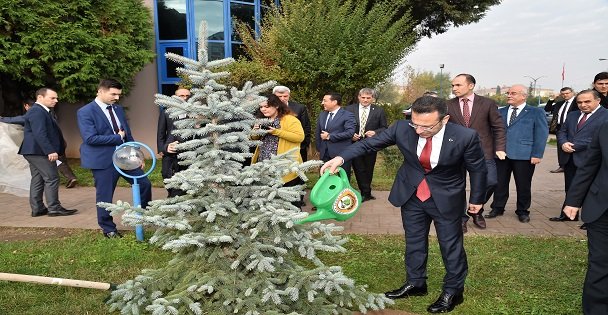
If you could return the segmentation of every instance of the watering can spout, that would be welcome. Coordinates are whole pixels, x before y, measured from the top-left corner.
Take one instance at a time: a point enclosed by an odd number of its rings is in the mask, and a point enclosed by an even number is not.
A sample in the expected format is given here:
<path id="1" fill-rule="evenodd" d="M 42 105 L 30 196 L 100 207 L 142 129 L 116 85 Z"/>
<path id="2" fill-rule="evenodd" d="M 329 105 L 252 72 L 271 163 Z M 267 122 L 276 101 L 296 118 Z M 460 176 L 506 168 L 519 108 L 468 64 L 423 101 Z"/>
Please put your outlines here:
<path id="1" fill-rule="evenodd" d="M 354 216 L 359 209 L 362 199 L 360 193 L 351 187 L 345 171 L 340 167 L 338 174 L 333 176 L 328 170 L 322 175 L 311 191 L 310 196 L 311 203 L 316 207 L 317 211 L 305 218 L 297 222 L 298 224 L 323 220 L 333 219 L 339 221 L 344 221 Z"/>

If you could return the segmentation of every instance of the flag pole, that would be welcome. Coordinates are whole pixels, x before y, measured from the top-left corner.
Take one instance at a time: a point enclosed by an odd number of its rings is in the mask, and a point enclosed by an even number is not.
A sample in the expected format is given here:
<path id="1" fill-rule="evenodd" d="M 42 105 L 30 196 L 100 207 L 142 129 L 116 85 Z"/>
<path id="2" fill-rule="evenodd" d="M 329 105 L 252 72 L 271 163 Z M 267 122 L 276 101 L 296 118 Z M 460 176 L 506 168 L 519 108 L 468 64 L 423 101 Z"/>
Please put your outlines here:
<path id="1" fill-rule="evenodd" d="M 562 72 L 562 82 L 561 86 L 562 88 L 564 87 L 565 73 L 565 63 L 563 63 Z"/>

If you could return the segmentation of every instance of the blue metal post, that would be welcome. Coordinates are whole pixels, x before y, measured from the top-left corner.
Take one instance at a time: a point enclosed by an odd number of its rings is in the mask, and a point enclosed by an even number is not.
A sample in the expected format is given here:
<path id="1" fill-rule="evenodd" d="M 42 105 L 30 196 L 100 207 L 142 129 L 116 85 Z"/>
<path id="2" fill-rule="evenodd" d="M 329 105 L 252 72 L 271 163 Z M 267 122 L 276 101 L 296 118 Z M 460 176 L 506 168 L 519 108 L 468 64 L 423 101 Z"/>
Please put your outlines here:
<path id="1" fill-rule="evenodd" d="M 139 185 L 136 178 L 132 179 L 134 180 L 132 187 L 133 199 L 134 207 L 137 208 L 141 208 L 140 186 Z M 136 227 L 136 237 L 137 241 L 144 241 L 144 232 L 143 225 L 141 224 L 137 224 Z M 140 212 L 139 214 L 138 212 L 139 216 L 141 216 Z"/>

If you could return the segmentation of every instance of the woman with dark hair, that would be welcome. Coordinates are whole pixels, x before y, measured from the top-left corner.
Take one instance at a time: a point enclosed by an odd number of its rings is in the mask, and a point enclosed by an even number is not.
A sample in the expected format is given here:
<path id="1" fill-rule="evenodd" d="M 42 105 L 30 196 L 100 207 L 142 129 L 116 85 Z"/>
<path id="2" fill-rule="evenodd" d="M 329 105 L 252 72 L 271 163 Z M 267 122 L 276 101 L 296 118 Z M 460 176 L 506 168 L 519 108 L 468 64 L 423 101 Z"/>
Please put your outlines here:
<path id="1" fill-rule="evenodd" d="M 254 125 L 253 130 L 262 129 L 269 131 L 259 139 L 263 142 L 257 147 L 252 158 L 252 164 L 263 160 L 270 159 L 271 156 L 284 153 L 295 148 L 300 148 L 300 144 L 304 139 L 304 133 L 303 128 L 300 122 L 283 102 L 276 96 L 272 94 L 268 96 L 267 101 L 262 102 L 256 116 L 259 118 L 267 118 L 271 122 L 260 125 Z M 294 186 L 302 183 L 301 179 L 295 173 L 291 173 L 284 176 L 283 181 L 287 184 L 284 186 Z M 296 156 L 298 162 L 303 162 L 298 149 L 293 152 Z"/>

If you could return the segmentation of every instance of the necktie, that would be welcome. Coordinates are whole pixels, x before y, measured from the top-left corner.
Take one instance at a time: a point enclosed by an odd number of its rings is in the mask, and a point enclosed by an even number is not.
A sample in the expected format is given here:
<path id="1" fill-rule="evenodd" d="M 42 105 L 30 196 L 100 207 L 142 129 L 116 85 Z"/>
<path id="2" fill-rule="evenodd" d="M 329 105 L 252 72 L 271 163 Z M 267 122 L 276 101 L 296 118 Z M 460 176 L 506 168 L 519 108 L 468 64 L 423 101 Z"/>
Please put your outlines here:
<path id="1" fill-rule="evenodd" d="M 563 105 L 560 111 L 561 111 L 560 120 L 559 122 L 561 126 L 564 122 L 565 122 L 568 108 L 569 106 L 569 101 L 566 101 Z"/>
<path id="2" fill-rule="evenodd" d="M 517 110 L 518 108 L 513 106 L 512 111 L 509 121 L 509 126 L 513 123 L 517 116 Z"/>
<path id="3" fill-rule="evenodd" d="M 430 159 L 432 147 L 432 137 L 428 137 L 430 138 L 426 138 L 426 142 L 424 147 L 420 155 L 419 160 L 421 165 L 427 174 L 431 170 L 431 166 Z M 424 177 L 419 184 L 417 189 L 416 194 L 419 200 L 424 201 L 428 200 L 431 196 L 431 192 L 425 177 Z"/>
<path id="4" fill-rule="evenodd" d="M 108 110 L 110 116 L 113 129 L 116 135 L 117 133 L 118 135 L 119 130 L 117 122 L 115 116 L 113 112 L 112 107 L 113 106 L 109 105 L 105 108 Z"/>
<path id="5" fill-rule="evenodd" d="M 335 113 L 330 112 L 327 121 L 326 119 L 325 127 L 324 129 L 326 130 L 328 125 L 331 121 L 333 118 L 333 114 Z"/>
<path id="6" fill-rule="evenodd" d="M 588 113 L 584 113 L 584 114 L 580 120 L 577 125 L 577 130 L 576 128 L 577 132 L 585 123 L 587 119 L 588 115 Z"/>
<path id="7" fill-rule="evenodd" d="M 463 119 L 464 117 L 465 126 L 468 127 L 470 126 L 470 109 L 468 103 L 469 100 L 467 98 L 463 98 L 462 101 L 463 105 L 462 109 Z"/>
<path id="8" fill-rule="evenodd" d="M 360 128 L 359 133 L 361 137 L 364 137 L 365 132 L 365 128 L 368 116 L 368 107 L 364 107 L 361 114 L 360 123 Z"/>

